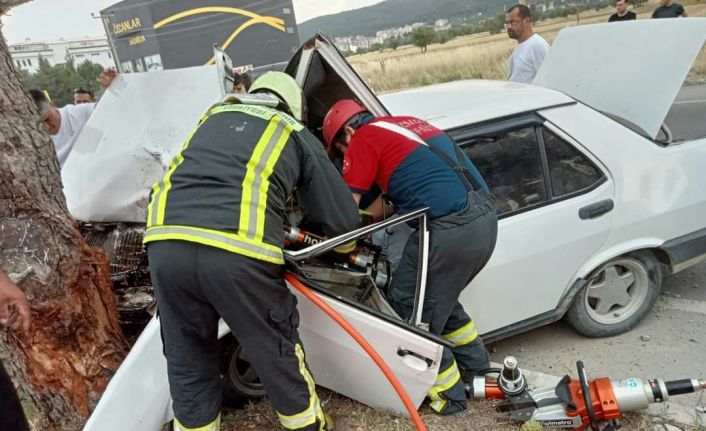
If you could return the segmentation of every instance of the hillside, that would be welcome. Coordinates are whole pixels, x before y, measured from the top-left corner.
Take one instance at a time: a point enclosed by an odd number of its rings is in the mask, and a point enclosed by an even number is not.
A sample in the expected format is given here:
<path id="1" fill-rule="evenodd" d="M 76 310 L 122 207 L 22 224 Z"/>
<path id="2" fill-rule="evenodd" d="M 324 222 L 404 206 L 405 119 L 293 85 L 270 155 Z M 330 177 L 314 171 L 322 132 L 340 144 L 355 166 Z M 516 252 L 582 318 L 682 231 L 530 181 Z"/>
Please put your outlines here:
<path id="1" fill-rule="evenodd" d="M 508 1 L 498 0 L 387 0 L 375 5 L 332 15 L 321 16 L 302 23 L 298 26 L 300 36 L 303 41 L 317 31 L 321 31 L 331 37 L 339 36 L 360 35 L 372 36 L 379 30 L 388 28 L 399 27 L 417 22 L 433 23 L 439 19 L 458 19 L 462 18 L 477 19 L 480 12 L 485 16 L 493 16 L 503 11 L 503 5 Z"/>

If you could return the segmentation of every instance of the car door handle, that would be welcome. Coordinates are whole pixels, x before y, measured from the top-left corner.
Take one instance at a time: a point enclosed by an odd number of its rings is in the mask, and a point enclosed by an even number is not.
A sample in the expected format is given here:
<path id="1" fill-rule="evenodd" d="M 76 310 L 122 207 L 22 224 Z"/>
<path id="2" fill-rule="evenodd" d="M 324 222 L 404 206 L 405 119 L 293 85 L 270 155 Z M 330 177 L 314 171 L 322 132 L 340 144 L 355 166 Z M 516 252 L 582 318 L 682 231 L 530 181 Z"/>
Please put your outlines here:
<path id="1" fill-rule="evenodd" d="M 434 363 L 432 359 L 423 356 L 419 354 L 408 349 L 402 347 L 398 347 L 397 353 L 400 357 L 404 358 L 406 357 L 415 358 L 416 360 L 423 361 L 423 363 L 426 363 L 427 367 L 432 367 L 433 363 Z"/>
<path id="2" fill-rule="evenodd" d="M 614 203 L 612 199 L 607 199 L 584 207 L 579 210 L 579 217 L 583 220 L 593 219 L 605 214 L 613 210 L 614 208 Z"/>

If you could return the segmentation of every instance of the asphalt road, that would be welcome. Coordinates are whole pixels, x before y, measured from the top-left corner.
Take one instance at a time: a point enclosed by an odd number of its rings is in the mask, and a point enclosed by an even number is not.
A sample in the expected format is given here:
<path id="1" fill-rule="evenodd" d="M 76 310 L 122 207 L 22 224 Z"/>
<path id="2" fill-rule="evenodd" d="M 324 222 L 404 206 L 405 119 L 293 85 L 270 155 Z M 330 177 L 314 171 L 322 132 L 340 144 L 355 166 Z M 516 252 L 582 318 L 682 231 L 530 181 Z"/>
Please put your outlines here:
<path id="1" fill-rule="evenodd" d="M 632 331 L 615 337 L 599 339 L 590 339 L 577 334 L 567 323 L 560 322 L 492 344 L 488 346 L 493 360 L 499 362 L 507 355 L 515 355 L 523 367 L 553 375 L 576 374 L 576 360 L 583 360 L 588 370 L 589 376 L 621 378 L 628 377 L 678 379 L 683 378 L 706 378 L 706 263 L 702 263 L 680 273 L 664 277 L 662 296 L 651 313 Z M 683 87 L 677 102 L 673 106 L 667 121 L 677 138 L 706 137 L 706 85 Z M 700 396 L 690 395 L 677 398 L 689 406 L 695 406 Z"/>
<path id="2" fill-rule="evenodd" d="M 687 86 L 683 87 L 677 99 L 673 105 L 669 113 L 665 122 L 670 128 L 674 136 L 674 140 L 677 141 L 706 137 L 706 95 L 706 84 Z"/>
<path id="3" fill-rule="evenodd" d="M 522 366 L 553 375 L 576 374 L 575 363 L 579 359 L 583 360 L 592 376 L 660 378 L 670 379 L 706 377 L 706 285 L 706 263 L 702 263 L 680 273 L 664 277 L 662 296 L 651 313 L 633 330 L 615 337 L 594 339 L 579 335 L 566 323 L 560 322 L 488 345 L 493 360 L 499 362 L 507 355 L 515 355 Z"/>

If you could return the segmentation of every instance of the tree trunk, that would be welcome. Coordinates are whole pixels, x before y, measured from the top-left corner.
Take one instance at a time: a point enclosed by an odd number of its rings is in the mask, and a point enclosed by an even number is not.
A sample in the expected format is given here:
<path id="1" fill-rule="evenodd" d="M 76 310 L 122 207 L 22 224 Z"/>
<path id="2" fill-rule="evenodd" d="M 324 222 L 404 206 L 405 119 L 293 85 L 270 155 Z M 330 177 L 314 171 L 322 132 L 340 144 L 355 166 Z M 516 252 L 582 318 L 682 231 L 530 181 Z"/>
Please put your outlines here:
<path id="1" fill-rule="evenodd" d="M 6 366 L 37 413 L 36 425 L 39 430 L 72 430 L 80 428 L 125 354 L 127 345 L 118 324 L 116 302 L 109 277 L 109 270 L 105 253 L 88 247 L 68 212 L 62 190 L 58 163 L 53 144 L 38 116 L 33 101 L 27 95 L 14 68 L 0 27 L 0 158 L 0 265 L 27 295 L 32 309 L 32 328 L 28 334 L 0 332 L 0 346 L 7 351 Z M 0 0 L 0 16 L 6 4 L 6 0 Z"/>

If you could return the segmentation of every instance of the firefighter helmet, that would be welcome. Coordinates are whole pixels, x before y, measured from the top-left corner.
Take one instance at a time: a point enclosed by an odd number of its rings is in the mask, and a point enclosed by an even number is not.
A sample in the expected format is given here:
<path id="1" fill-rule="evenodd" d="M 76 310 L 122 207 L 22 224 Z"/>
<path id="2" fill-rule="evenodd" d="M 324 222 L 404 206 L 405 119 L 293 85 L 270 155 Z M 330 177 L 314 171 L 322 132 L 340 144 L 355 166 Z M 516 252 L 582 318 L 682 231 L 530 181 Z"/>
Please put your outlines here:
<path id="1" fill-rule="evenodd" d="M 325 144 L 327 148 L 331 147 L 333 140 L 346 123 L 358 114 L 367 111 L 367 109 L 355 100 L 349 99 L 344 99 L 335 103 L 324 118 L 322 130 Z"/>
<path id="2" fill-rule="evenodd" d="M 261 91 L 268 91 L 280 98 L 287 107 L 289 111 L 298 121 L 306 121 L 306 106 L 304 97 L 301 89 L 293 78 L 285 73 L 272 71 L 264 74 L 255 80 L 250 88 L 249 93 L 255 93 Z"/>

